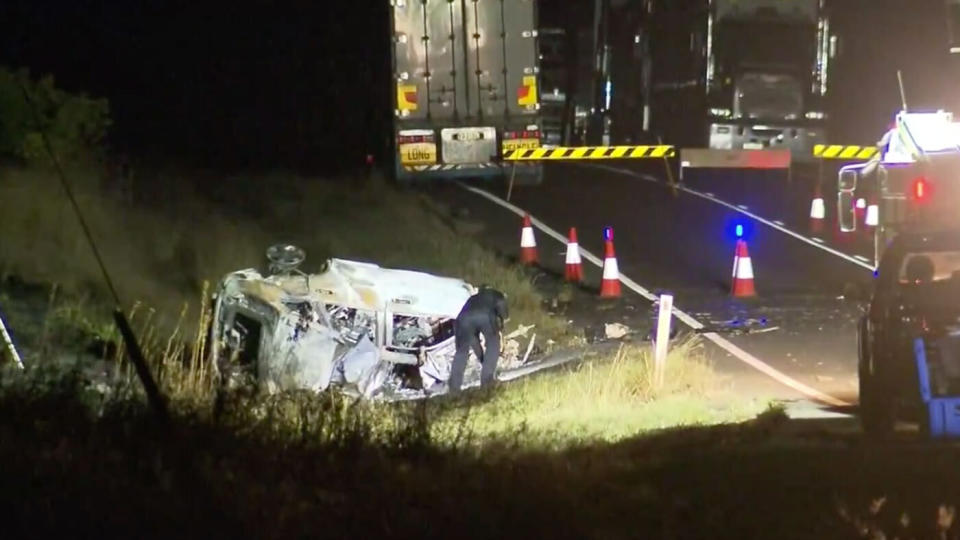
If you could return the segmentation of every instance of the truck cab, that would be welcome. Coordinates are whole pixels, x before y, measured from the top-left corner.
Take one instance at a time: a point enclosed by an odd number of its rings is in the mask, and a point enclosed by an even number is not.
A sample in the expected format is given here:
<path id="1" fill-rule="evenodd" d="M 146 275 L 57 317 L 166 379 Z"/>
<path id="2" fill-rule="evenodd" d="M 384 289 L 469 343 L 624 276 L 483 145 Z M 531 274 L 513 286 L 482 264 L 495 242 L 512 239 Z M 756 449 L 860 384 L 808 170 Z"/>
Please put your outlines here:
<path id="1" fill-rule="evenodd" d="M 709 148 L 718 149 L 790 149 L 798 160 L 810 154 L 808 150 L 825 139 L 824 99 L 827 92 L 827 73 L 832 55 L 829 19 L 819 0 L 793 0 L 789 1 L 749 0 L 733 2 L 714 1 L 708 24 L 710 34 L 707 46 L 707 84 L 709 107 Z"/>
<path id="2" fill-rule="evenodd" d="M 645 93 L 649 95 L 647 103 L 653 111 L 651 129 L 676 145 L 719 150 L 790 150 L 794 161 L 812 160 L 813 147 L 827 140 L 825 107 L 830 91 L 830 74 L 838 54 L 838 36 L 831 30 L 830 15 L 823 0 L 651 0 L 638 41 L 646 40 L 643 64 L 649 63 Z M 636 77 L 631 70 L 626 76 Z"/>

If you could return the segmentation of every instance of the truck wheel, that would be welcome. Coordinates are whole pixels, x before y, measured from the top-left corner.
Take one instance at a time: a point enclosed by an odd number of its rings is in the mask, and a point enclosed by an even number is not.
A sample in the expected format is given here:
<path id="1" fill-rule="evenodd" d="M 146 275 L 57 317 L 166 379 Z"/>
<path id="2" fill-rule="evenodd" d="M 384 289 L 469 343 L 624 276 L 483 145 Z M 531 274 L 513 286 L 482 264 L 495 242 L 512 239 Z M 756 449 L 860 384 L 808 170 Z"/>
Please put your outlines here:
<path id="1" fill-rule="evenodd" d="M 893 434 L 895 425 L 895 402 L 892 395 L 884 390 L 883 386 L 876 375 L 871 375 L 861 366 L 859 373 L 860 378 L 859 389 L 860 395 L 859 414 L 861 427 L 868 438 L 884 439 Z"/>
<path id="2" fill-rule="evenodd" d="M 871 438 L 883 439 L 893 434 L 895 422 L 893 402 L 880 387 L 874 377 L 860 370 L 860 382 L 859 387 L 860 395 L 859 414 L 861 427 L 866 435 Z"/>
<path id="3" fill-rule="evenodd" d="M 866 328 L 866 319 L 862 319 L 858 335 L 858 357 L 859 395 L 859 416 L 862 429 L 868 437 L 881 439 L 889 436 L 893 433 L 895 425 L 895 416 L 894 395 L 884 390 L 882 380 L 877 374 L 871 371 L 872 355 Z"/>

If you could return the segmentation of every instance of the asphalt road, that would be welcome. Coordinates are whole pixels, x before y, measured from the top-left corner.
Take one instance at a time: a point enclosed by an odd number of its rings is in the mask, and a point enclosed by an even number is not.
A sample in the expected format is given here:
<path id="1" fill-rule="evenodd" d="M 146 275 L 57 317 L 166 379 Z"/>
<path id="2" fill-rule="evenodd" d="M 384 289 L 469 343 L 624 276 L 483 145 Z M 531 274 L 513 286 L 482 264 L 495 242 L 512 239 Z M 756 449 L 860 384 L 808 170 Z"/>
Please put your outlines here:
<path id="1" fill-rule="evenodd" d="M 863 222 L 865 211 L 858 213 L 857 232 L 840 233 L 837 223 L 837 179 L 838 163 L 828 162 L 820 169 L 815 166 L 797 169 L 788 177 L 785 171 L 687 170 L 684 175 L 684 184 L 688 187 L 701 192 L 713 194 L 726 201 L 746 207 L 750 211 L 770 220 L 779 222 L 803 235 L 820 240 L 825 244 L 855 256 L 866 258 L 872 262 L 873 254 L 872 229 L 868 229 Z M 812 229 L 810 215 L 811 203 L 818 184 L 825 203 L 826 216 L 819 231 Z M 620 167 L 642 173 L 650 171 L 650 165 L 623 163 Z"/>
<path id="2" fill-rule="evenodd" d="M 563 234 L 572 226 L 577 227 L 582 247 L 602 256 L 602 227 L 613 226 L 620 272 L 648 289 L 673 292 L 676 306 L 723 334 L 746 325 L 771 331 L 728 336 L 732 342 L 790 377 L 845 401 L 856 402 L 856 350 L 855 331 L 859 308 L 840 298 L 849 283 L 869 284 L 870 274 L 867 270 L 717 203 L 684 193 L 674 196 L 664 183 L 655 181 L 664 171 L 648 164 L 632 166 L 638 174 L 573 164 L 550 164 L 544 185 L 514 188 L 511 201 Z M 497 205 L 462 189 L 447 186 L 432 193 L 447 204 L 469 208 L 472 215 L 488 224 L 488 233 L 508 246 L 519 243 L 519 222 L 515 215 Z M 711 346 L 709 353 L 719 371 L 730 375 L 736 390 L 758 396 L 791 399 L 803 397 L 722 350 Z M 756 277 L 757 299 L 742 301 L 729 298 L 736 223 L 744 226 Z M 765 193 L 752 189 L 749 201 L 730 200 L 772 215 L 780 208 L 790 208 L 783 200 L 786 189 L 771 179 Z M 563 270 L 563 245 L 539 234 L 542 264 L 558 271 Z M 697 188 L 734 199 L 738 190 L 723 175 L 698 177 Z M 587 282 L 599 283 L 599 271 L 588 267 Z M 480 185 L 499 196 L 504 196 L 502 186 Z M 786 226 L 795 225 L 800 218 L 783 218 Z M 636 296 L 638 306 L 649 302 Z M 625 288 L 624 296 L 634 296 Z"/>

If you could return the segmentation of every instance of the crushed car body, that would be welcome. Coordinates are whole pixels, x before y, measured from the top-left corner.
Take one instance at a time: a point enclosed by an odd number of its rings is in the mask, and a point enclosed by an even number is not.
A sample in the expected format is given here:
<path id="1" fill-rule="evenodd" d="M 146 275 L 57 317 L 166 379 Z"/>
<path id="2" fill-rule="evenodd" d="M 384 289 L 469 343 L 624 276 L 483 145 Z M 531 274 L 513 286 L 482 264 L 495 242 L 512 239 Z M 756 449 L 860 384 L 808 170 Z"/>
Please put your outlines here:
<path id="1" fill-rule="evenodd" d="M 375 264 L 334 258 L 327 260 L 321 272 L 309 274 L 297 270 L 306 257 L 302 249 L 289 245 L 280 245 L 269 248 L 270 271 L 265 275 L 252 268 L 231 273 L 224 277 L 217 289 L 213 307 L 211 351 L 221 375 L 246 374 L 268 390 L 303 390 L 322 391 L 333 385 L 346 392 L 370 398 L 397 399 L 423 397 L 446 381 L 455 350 L 454 325 L 457 314 L 476 288 L 462 280 L 413 271 L 383 268 Z"/>

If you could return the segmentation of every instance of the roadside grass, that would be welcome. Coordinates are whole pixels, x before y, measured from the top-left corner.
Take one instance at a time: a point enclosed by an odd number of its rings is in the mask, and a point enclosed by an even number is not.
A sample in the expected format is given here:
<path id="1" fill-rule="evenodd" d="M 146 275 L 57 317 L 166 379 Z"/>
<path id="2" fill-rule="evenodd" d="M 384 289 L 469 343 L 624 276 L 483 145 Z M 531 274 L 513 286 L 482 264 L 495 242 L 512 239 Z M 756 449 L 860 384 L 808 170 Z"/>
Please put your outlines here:
<path id="1" fill-rule="evenodd" d="M 700 342 L 692 338 L 673 347 L 667 359 L 664 383 L 659 387 L 653 380 L 653 360 L 649 345 L 622 345 L 613 353 L 596 355 L 573 367 L 522 379 L 507 385 L 484 400 L 471 404 L 467 415 L 462 407 L 440 416 L 436 426 L 442 434 L 455 433 L 454 426 L 467 431 L 479 441 L 498 439 L 523 440 L 531 446 L 563 447 L 577 444 L 619 441 L 643 432 L 666 428 L 742 421 L 754 417 L 769 406 L 768 402 L 735 397 L 724 391 L 724 380 L 705 360 Z"/>
<path id="2" fill-rule="evenodd" d="M 423 404 L 390 409 L 355 403 L 333 395 L 227 396 L 220 415 L 177 403 L 172 427 L 163 430 L 152 421 L 143 403 L 121 389 L 105 400 L 74 371 L 41 364 L 24 373 L 0 368 L 0 505 L 5 509 L 4 533 L 11 538 L 60 534 L 106 538 L 232 537 L 263 538 L 353 538 L 378 536 L 432 538 L 550 537 L 567 538 L 849 538 L 878 537 L 951 538 L 956 532 L 958 448 L 949 445 L 873 444 L 841 438 L 782 440 L 772 420 L 644 432 L 610 443 L 597 440 L 555 448 L 527 444 L 525 436 L 496 438 L 479 447 L 466 438 L 458 446 L 432 440 L 429 406 Z"/>
<path id="3" fill-rule="evenodd" d="M 293 242 L 307 249 L 306 271 L 318 270 L 328 256 L 359 259 L 386 266 L 433 272 L 499 288 L 510 297 L 511 325 L 534 324 L 543 344 L 549 339 L 560 342 L 570 338 L 568 326 L 545 311 L 542 298 L 522 269 L 505 264 L 471 238 L 459 235 L 431 213 L 417 195 L 400 191 L 376 176 L 364 181 L 353 178 L 318 180 L 283 174 L 242 177 L 192 178 L 170 172 L 155 172 L 146 182 L 161 193 L 152 195 L 152 204 L 132 207 L 101 191 L 97 175 L 90 169 L 69 172 L 78 198 L 126 308 L 138 303 L 157 309 L 157 322 L 170 328 L 184 304 L 195 314 L 203 282 L 215 283 L 225 274 L 236 269 L 265 267 L 265 248 L 276 242 Z M 66 199 L 52 172 L 35 169 L 0 168 L 0 280 L 13 275 L 29 283 L 57 284 L 65 294 L 84 296 L 95 302 L 110 306 L 98 268 Z"/>
<path id="4" fill-rule="evenodd" d="M 649 347 L 625 345 L 614 353 L 594 355 L 576 368 L 565 368 L 454 398 L 394 404 L 359 402 L 334 393 L 292 392 L 268 395 L 246 387 L 228 389 L 219 384 L 208 359 L 204 331 L 209 287 L 226 271 L 261 265 L 265 246 L 276 241 L 296 242 L 308 251 L 307 271 L 330 255 L 456 276 L 501 288 L 511 297 L 512 325 L 535 324 L 538 338 L 562 341 L 571 337 L 565 323 L 549 315 L 525 271 L 506 265 L 470 239 L 457 235 L 412 195 L 372 181 L 314 182 L 284 176 L 230 181 L 241 187 L 215 198 L 184 195 L 183 206 L 132 210 L 95 191 L 93 176 L 77 181 L 82 203 L 123 296 L 131 323 L 171 408 L 174 424 L 165 430 L 153 422 L 122 346 L 104 349 L 96 366 L 40 347 L 24 373 L 0 364 L 0 505 L 18 518 L 5 524 L 5 532 L 54 533 L 125 537 L 216 536 L 301 537 L 307 534 L 329 537 L 405 536 L 440 537 L 538 536 L 545 529 L 560 537 L 635 536 L 637 511 L 655 526 L 662 502 L 649 496 L 647 480 L 624 485 L 623 476 L 651 475 L 649 458 L 633 455 L 628 445 L 673 426 L 699 426 L 752 419 L 764 405 L 723 395 L 722 384 L 694 341 L 676 345 L 670 354 L 665 387 L 652 385 Z M 40 283 L 55 283 L 36 339 L 68 345 L 92 334 L 107 343 L 115 339 L 96 268 L 52 177 L 37 172 L 4 170 L 0 179 L 0 233 L 16 240 L 0 243 L 1 272 Z"/>
<path id="5" fill-rule="evenodd" d="M 180 192 L 172 206 L 169 195 L 158 195 L 156 209 L 130 208 L 98 191 L 96 175 L 80 172 L 73 175 L 77 193 L 123 298 L 131 303 L 125 308 L 162 388 L 177 408 L 190 415 L 218 415 L 223 406 L 203 340 L 210 288 L 226 271 L 262 265 L 264 247 L 275 241 L 293 242 L 308 250 L 308 272 L 330 256 L 368 260 L 381 264 L 461 277 L 476 284 L 489 284 L 508 293 L 512 317 L 507 331 L 520 324 L 535 326 L 539 344 L 573 342 L 571 328 L 545 310 L 543 300 L 522 268 L 505 264 L 492 253 L 445 224 L 420 196 L 387 186 L 378 178 L 316 182 L 289 175 L 223 179 L 232 188 L 203 193 Z M 610 357 L 594 357 L 573 370 L 563 369 L 459 399 L 430 400 L 426 405 L 352 405 L 348 423 L 362 422 L 373 436 L 390 438 L 408 430 L 413 417 L 434 446 L 483 446 L 490 441 L 511 439 L 529 446 L 561 447 L 588 441 L 616 441 L 648 429 L 748 418 L 758 407 L 735 400 L 717 409 L 708 398 L 719 385 L 696 344 L 690 341 L 672 349 L 665 388 L 654 388 L 650 380 L 650 355 L 646 348 L 628 345 Z M 3 169 L 0 178 L 0 235 L 9 232 L 17 241 L 0 244 L 0 267 L 5 273 L 55 285 L 38 337 L 37 358 L 51 354 L 47 342 L 76 347 L 86 335 L 106 343 L 117 342 L 95 264 L 52 176 L 38 171 Z M 285 429 L 304 430 L 300 407 L 317 408 L 317 398 L 298 396 L 250 396 L 245 409 L 261 411 L 270 404 L 285 404 L 270 414 L 276 417 L 286 410 Z M 122 345 L 99 352 L 128 393 L 138 391 Z M 162 173 L 150 182 L 164 186 Z M 184 181 L 168 180 L 177 190 Z"/>

